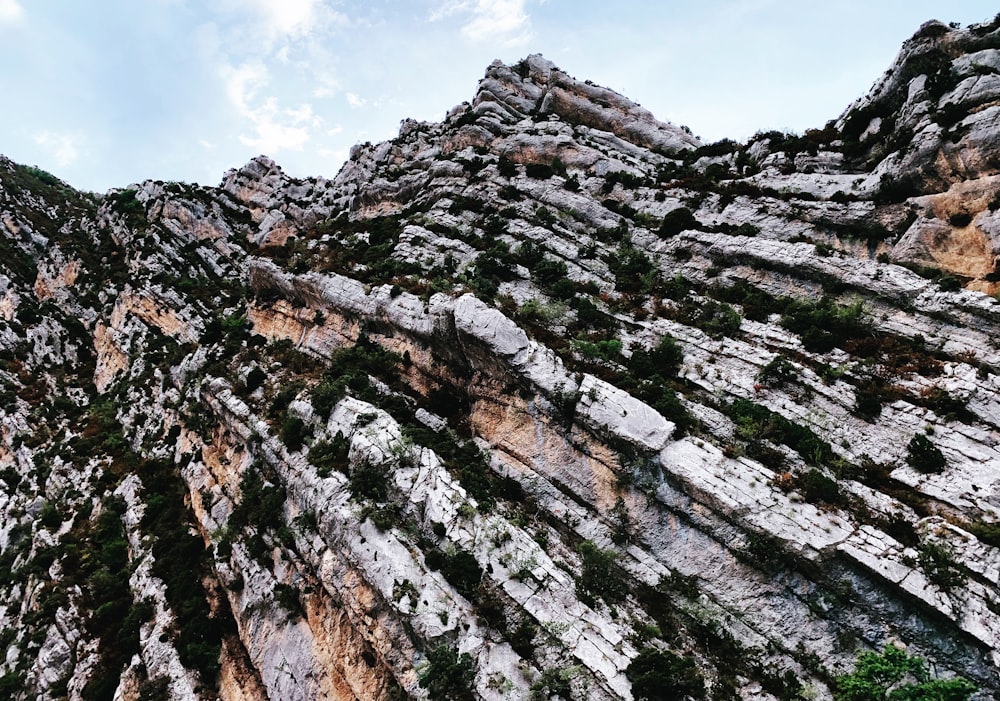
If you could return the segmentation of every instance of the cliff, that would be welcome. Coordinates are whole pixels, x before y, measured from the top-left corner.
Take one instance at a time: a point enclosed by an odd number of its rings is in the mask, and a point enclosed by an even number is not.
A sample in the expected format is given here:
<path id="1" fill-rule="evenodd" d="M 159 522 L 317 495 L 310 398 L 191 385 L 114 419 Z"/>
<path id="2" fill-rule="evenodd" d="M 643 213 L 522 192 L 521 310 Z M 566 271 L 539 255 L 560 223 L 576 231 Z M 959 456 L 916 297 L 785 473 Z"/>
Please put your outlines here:
<path id="1" fill-rule="evenodd" d="M 962 675 L 984 700 L 1000 692 L 1000 345 L 998 288 L 1000 21 L 963 29 L 926 23 L 867 95 L 821 129 L 705 145 L 610 90 L 576 80 L 536 54 L 513 66 L 491 64 L 473 99 L 452 109 L 442 124 L 405 121 L 396 140 L 358 146 L 335 178 L 294 179 L 264 155 L 225 175 L 218 187 L 148 181 L 101 195 L 81 193 L 45 172 L 0 159 L 0 693 L 11 698 L 345 699 L 664 698 L 831 699 L 860 653 L 898 643 L 946 678 Z"/>

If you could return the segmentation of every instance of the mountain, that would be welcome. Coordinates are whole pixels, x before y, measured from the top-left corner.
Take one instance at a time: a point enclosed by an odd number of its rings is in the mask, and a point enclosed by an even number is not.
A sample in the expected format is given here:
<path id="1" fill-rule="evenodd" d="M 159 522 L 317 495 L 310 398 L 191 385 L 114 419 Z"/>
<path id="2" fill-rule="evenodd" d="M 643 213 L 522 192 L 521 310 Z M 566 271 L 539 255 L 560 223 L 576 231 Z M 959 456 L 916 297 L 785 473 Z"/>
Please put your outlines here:
<path id="1" fill-rule="evenodd" d="M 885 648 L 912 686 L 957 689 L 952 698 L 990 699 L 1000 691 L 1000 306 L 996 258 L 1000 242 L 1000 17 L 963 29 L 929 21 L 916 33 L 872 90 L 822 129 L 706 144 L 612 91 L 574 79 L 540 56 L 489 67 L 471 102 L 454 107 L 440 125 L 405 120 L 392 142 L 357 145 L 336 178 L 293 179 L 263 155 L 226 174 L 218 188 L 152 180 L 101 195 L 79 192 L 47 172 L 0 159 L 0 696 L 17 699 L 641 699 L 845 699 L 851 670 Z"/>

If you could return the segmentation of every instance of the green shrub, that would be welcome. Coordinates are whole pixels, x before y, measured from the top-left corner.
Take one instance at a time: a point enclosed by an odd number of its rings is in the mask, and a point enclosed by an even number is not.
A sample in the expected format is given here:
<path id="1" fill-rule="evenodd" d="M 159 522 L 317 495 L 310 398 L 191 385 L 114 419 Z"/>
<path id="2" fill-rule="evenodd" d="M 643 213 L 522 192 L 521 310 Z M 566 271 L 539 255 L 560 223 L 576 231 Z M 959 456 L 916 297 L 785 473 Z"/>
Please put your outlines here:
<path id="1" fill-rule="evenodd" d="M 835 456 L 829 444 L 821 439 L 809 428 L 793 422 L 767 408 L 746 399 L 737 399 L 730 405 L 728 413 L 737 425 L 737 435 L 749 441 L 769 440 L 786 445 L 798 453 L 805 461 L 818 465 L 831 465 Z"/>
<path id="2" fill-rule="evenodd" d="M 266 482 L 261 474 L 259 465 L 255 463 L 246 469 L 240 483 L 241 500 L 234 508 L 228 521 L 230 528 L 237 530 L 252 526 L 259 532 L 278 529 L 284 522 L 284 504 L 286 496 L 284 488 L 279 485 Z"/>
<path id="3" fill-rule="evenodd" d="M 618 496 L 615 503 L 608 513 L 609 520 L 611 521 L 612 537 L 612 541 L 617 545 L 624 545 L 631 541 L 632 537 L 632 524 L 628 509 L 623 496 Z"/>
<path id="4" fill-rule="evenodd" d="M 675 701 L 686 698 L 703 699 L 706 695 L 704 680 L 695 663 L 692 659 L 679 656 L 671 652 L 652 647 L 644 647 L 630 664 L 626 671 L 626 676 L 632 684 L 632 693 L 636 701 Z"/>
<path id="5" fill-rule="evenodd" d="M 687 298 L 694 286 L 682 274 L 677 273 L 674 277 L 663 281 L 657 290 L 658 294 L 664 298 L 678 301 L 682 301 Z"/>
<path id="6" fill-rule="evenodd" d="M 837 677 L 835 685 L 835 701 L 952 701 L 966 701 L 977 688 L 965 678 L 957 677 L 949 679 L 932 678 L 923 659 L 919 657 L 908 655 L 904 650 L 888 644 L 882 653 L 868 652 L 860 654 L 853 673 Z"/>
<path id="7" fill-rule="evenodd" d="M 299 591 L 293 586 L 282 583 L 277 583 L 274 587 L 274 602 L 283 609 L 286 613 L 288 620 L 293 621 L 303 616 L 304 612 L 300 600 Z"/>
<path id="8" fill-rule="evenodd" d="M 434 431 L 419 425 L 406 425 L 403 434 L 414 443 L 432 448 L 452 475 L 458 479 L 468 494 L 475 499 L 481 511 L 489 511 L 500 496 L 518 501 L 524 500 L 524 494 L 517 482 L 510 478 L 497 476 L 490 466 L 488 456 L 471 441 L 457 442 L 450 433 Z"/>
<path id="9" fill-rule="evenodd" d="M 483 572 L 474 556 L 464 550 L 444 551 L 435 549 L 429 551 L 425 556 L 425 561 L 429 569 L 433 571 L 440 571 L 447 581 L 461 594 L 468 599 L 473 599 L 477 588 L 482 580 Z"/>
<path id="10" fill-rule="evenodd" d="M 757 381 L 765 387 L 774 388 L 780 388 L 793 381 L 798 376 L 798 368 L 783 356 L 779 355 L 775 355 L 759 372 L 757 376 Z"/>
<path id="11" fill-rule="evenodd" d="M 268 409 L 267 414 L 268 418 L 273 419 L 283 419 L 290 403 L 294 400 L 303 386 L 302 381 L 296 380 L 286 384 L 280 388 L 272 400 Z"/>
<path id="12" fill-rule="evenodd" d="M 516 279 L 517 275 L 515 267 L 516 262 L 507 245 L 501 241 L 497 241 L 487 250 L 478 255 L 471 266 L 471 276 L 468 281 L 470 286 L 489 300 L 494 296 L 500 283 Z"/>
<path id="13" fill-rule="evenodd" d="M 156 536 L 153 544 L 154 572 L 165 582 L 168 602 L 177 622 L 178 633 L 175 641 L 181 661 L 187 667 L 199 670 L 206 681 L 211 681 L 218 671 L 221 642 L 224 632 L 233 622 L 222 613 L 214 614 L 208 603 L 208 596 L 202 582 L 209 568 L 207 551 L 201 537 L 192 534 L 192 518 L 184 505 L 188 489 L 172 464 L 160 461 L 150 461 L 145 464 L 142 474 L 147 506 L 142 521 L 143 530 Z M 245 476 L 242 483 L 244 500 L 235 510 L 246 509 L 260 493 L 251 487 Z M 257 514 L 252 512 L 248 518 L 254 518 Z"/>
<path id="14" fill-rule="evenodd" d="M 659 279 L 659 272 L 646 254 L 628 244 L 621 244 L 615 252 L 608 255 L 607 260 L 608 266 L 615 278 L 615 289 L 626 293 L 648 293 L 657 283 Z"/>
<path id="15" fill-rule="evenodd" d="M 147 226 L 146 210 L 143 204 L 137 200 L 137 189 L 125 189 L 108 195 L 112 210 L 122 214 L 127 224 L 135 228 L 141 228 Z"/>
<path id="16" fill-rule="evenodd" d="M 332 381 L 329 379 L 325 379 L 312 389 L 310 397 L 310 402 L 317 416 L 324 419 L 328 418 L 333 408 L 340 399 L 345 395 L 347 387 L 347 382 L 343 381 Z"/>
<path id="17" fill-rule="evenodd" d="M 614 339 L 605 339 L 594 342 L 583 340 L 575 340 L 573 343 L 574 348 L 584 357 L 589 359 L 611 361 L 620 359 L 622 347 L 621 341 Z"/>
<path id="18" fill-rule="evenodd" d="M 701 225 L 688 208 L 684 207 L 680 207 L 669 212 L 665 215 L 658 230 L 658 234 L 664 238 L 670 238 L 680 233 L 685 230 L 700 229 Z"/>
<path id="19" fill-rule="evenodd" d="M 300 417 L 289 415 L 284 420 L 281 427 L 280 436 L 281 440 L 290 451 L 295 452 L 302 448 L 306 439 L 311 435 L 310 429 Z"/>
<path id="20" fill-rule="evenodd" d="M 927 542 L 920 545 L 918 549 L 918 563 L 929 580 L 945 591 L 964 584 L 967 578 L 965 574 L 955 559 L 954 554 L 950 547 L 943 543 Z"/>
<path id="21" fill-rule="evenodd" d="M 475 675 L 475 665 L 471 656 L 467 653 L 460 654 L 444 642 L 427 651 L 426 665 L 417 673 L 420 687 L 427 690 L 430 698 L 448 701 L 472 701 L 475 697 L 472 687 Z"/>
<path id="22" fill-rule="evenodd" d="M 907 447 L 906 462 L 917 471 L 925 474 L 938 473 L 942 472 L 948 464 L 941 451 L 925 435 L 917 433 L 912 438 Z"/>
<path id="23" fill-rule="evenodd" d="M 350 488 L 352 493 L 357 499 L 378 502 L 383 502 L 387 501 L 389 488 L 388 481 L 389 472 L 387 465 L 371 463 L 366 460 L 356 464 L 351 471 L 350 478 Z"/>
<path id="24" fill-rule="evenodd" d="M 772 314 L 783 311 L 786 302 L 744 280 L 737 280 L 734 284 L 726 286 L 719 284 L 714 285 L 708 290 L 708 294 L 715 299 L 732 304 L 738 304 L 742 308 L 743 314 L 746 318 L 757 321 L 764 321 Z"/>
<path id="25" fill-rule="evenodd" d="M 577 590 L 583 602 L 592 605 L 596 597 L 602 599 L 609 605 L 622 601 L 626 596 L 628 591 L 625 573 L 617 563 L 618 552 L 610 549 L 602 549 L 590 540 L 583 540 L 576 549 L 581 558 L 581 572 L 577 579 Z"/>
<path id="26" fill-rule="evenodd" d="M 554 171 L 551 165 L 542 163 L 528 163 L 526 166 L 526 175 L 531 178 L 544 180 L 554 176 Z"/>
<path id="27" fill-rule="evenodd" d="M 925 394 L 921 393 L 920 403 L 930 408 L 939 416 L 948 421 L 960 421 L 968 423 L 975 421 L 975 416 L 968 408 L 968 398 L 955 397 L 945 390 L 940 388 L 935 388 Z"/>
<path id="28" fill-rule="evenodd" d="M 517 172 L 516 164 L 505 156 L 500 156 L 498 163 L 498 171 L 501 176 L 508 178 L 516 176 Z"/>
<path id="29" fill-rule="evenodd" d="M 246 391 L 251 393 L 263 385 L 264 382 L 267 378 L 267 373 L 259 367 L 255 366 L 247 374 L 245 385 Z"/>
<path id="30" fill-rule="evenodd" d="M 833 505 L 843 504 L 845 499 L 837 482 L 825 475 L 817 469 L 813 468 L 799 479 L 799 486 L 806 500 L 813 503 L 819 502 Z"/>
<path id="31" fill-rule="evenodd" d="M 628 368 L 636 378 L 642 379 L 656 375 L 672 378 L 677 376 L 684 359 L 683 349 L 672 337 L 664 335 L 654 347 L 648 350 L 640 349 L 634 349 L 628 363 Z"/>
<path id="32" fill-rule="evenodd" d="M 583 296 L 575 299 L 573 303 L 576 309 L 577 315 L 577 321 L 580 327 L 609 330 L 617 329 L 618 323 L 614 317 L 600 310 L 589 297 Z"/>
<path id="33" fill-rule="evenodd" d="M 544 257 L 531 268 L 531 275 L 533 280 L 542 288 L 547 288 L 564 279 L 568 272 L 566 264 L 562 261 L 548 257 Z"/>
<path id="34" fill-rule="evenodd" d="M 848 340 L 869 334 L 871 326 L 867 313 L 860 301 L 847 305 L 838 304 L 828 297 L 823 297 L 818 303 L 807 300 L 794 300 L 787 305 L 781 320 L 782 326 L 800 336 L 803 346 L 808 350 L 820 353 L 828 352 L 835 347 L 842 347 Z"/>
<path id="35" fill-rule="evenodd" d="M 987 523 L 983 521 L 974 521 L 976 522 L 966 523 L 964 527 L 979 540 L 995 548 L 1000 548 L 1000 523 Z"/>
<path id="36" fill-rule="evenodd" d="M 699 303 L 689 299 L 683 303 L 680 310 L 680 320 L 702 330 L 711 337 L 715 339 L 734 336 L 741 330 L 742 320 L 740 315 L 733 307 L 728 304 L 709 299 Z"/>
<path id="37" fill-rule="evenodd" d="M 858 416 L 868 422 L 874 422 L 881 413 L 883 403 L 892 397 L 894 389 L 886 382 L 885 378 L 873 375 L 859 379 L 855 387 L 855 403 L 853 411 Z"/>
<path id="38" fill-rule="evenodd" d="M 623 188 L 629 190 L 646 185 L 648 180 L 640 175 L 636 175 L 626 171 L 610 171 L 605 176 L 605 181 L 601 189 L 602 194 L 608 194 L 612 192 L 616 184 L 621 184 Z"/>
<path id="39" fill-rule="evenodd" d="M 346 475 L 348 471 L 348 456 L 350 443 L 339 431 L 331 441 L 318 441 L 311 446 L 308 455 L 308 461 L 317 468 L 317 474 L 321 477 L 327 477 L 334 469 Z"/>
<path id="40" fill-rule="evenodd" d="M 575 668 L 549 668 L 544 670 L 539 677 L 532 683 L 530 701 L 549 701 L 553 698 L 565 699 L 567 701 L 572 701 L 572 693 L 571 680 L 577 671 Z"/>

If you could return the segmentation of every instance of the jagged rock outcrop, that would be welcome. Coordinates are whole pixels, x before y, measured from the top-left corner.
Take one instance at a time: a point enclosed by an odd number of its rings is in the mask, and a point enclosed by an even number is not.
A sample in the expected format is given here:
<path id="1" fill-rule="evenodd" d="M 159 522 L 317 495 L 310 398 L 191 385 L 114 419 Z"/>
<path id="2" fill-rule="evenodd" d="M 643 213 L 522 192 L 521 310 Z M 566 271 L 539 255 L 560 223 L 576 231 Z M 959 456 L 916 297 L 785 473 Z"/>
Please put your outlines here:
<path id="1" fill-rule="evenodd" d="M 264 155 L 226 174 L 219 188 L 150 181 L 99 196 L 79 193 L 46 172 L 0 160 L 0 696 L 15 698 L 215 699 L 590 698 L 830 699 L 860 652 L 896 642 L 948 677 L 963 675 L 985 700 L 1000 691 L 1000 359 L 996 261 L 998 149 L 991 128 L 1000 69 L 1000 20 L 963 29 L 931 22 L 920 29 L 872 91 L 823 129 L 705 145 L 612 91 L 573 79 L 540 56 L 490 66 L 473 99 L 437 125 L 406 121 L 390 143 L 359 145 L 334 178 L 294 179 Z"/>

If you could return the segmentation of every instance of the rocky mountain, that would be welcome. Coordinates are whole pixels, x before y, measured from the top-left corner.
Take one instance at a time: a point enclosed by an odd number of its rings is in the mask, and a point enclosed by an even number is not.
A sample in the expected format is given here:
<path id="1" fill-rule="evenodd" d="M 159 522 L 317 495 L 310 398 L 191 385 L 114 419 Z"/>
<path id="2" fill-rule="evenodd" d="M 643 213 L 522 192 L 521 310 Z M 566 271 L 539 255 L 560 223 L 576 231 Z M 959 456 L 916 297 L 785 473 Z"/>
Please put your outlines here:
<path id="1" fill-rule="evenodd" d="M 962 30 L 932 21 L 921 28 L 870 92 L 821 129 L 705 145 L 610 90 L 573 79 L 540 56 L 489 67 L 471 102 L 454 107 L 440 125 L 406 121 L 390 143 L 358 145 L 336 178 L 295 179 L 264 156 L 226 174 L 218 188 L 152 180 L 101 195 L 79 192 L 46 172 L 0 159 L 0 696 L 18 699 L 821 699 L 846 698 L 846 677 L 864 652 L 898 645 L 927 666 L 911 668 L 911 683 L 975 688 L 975 700 L 1000 692 L 1000 270 L 1000 17 Z"/>

